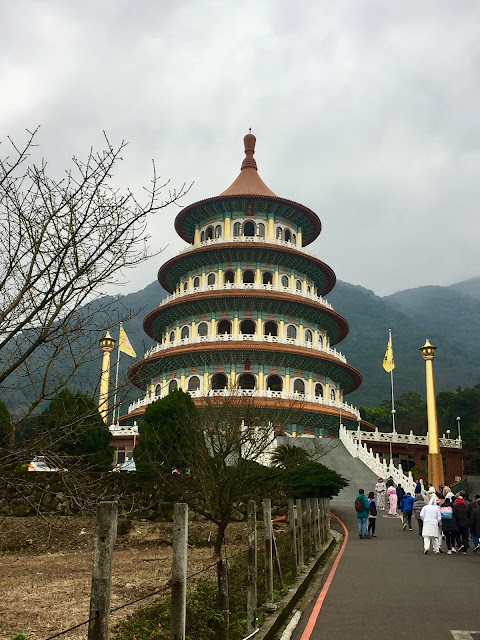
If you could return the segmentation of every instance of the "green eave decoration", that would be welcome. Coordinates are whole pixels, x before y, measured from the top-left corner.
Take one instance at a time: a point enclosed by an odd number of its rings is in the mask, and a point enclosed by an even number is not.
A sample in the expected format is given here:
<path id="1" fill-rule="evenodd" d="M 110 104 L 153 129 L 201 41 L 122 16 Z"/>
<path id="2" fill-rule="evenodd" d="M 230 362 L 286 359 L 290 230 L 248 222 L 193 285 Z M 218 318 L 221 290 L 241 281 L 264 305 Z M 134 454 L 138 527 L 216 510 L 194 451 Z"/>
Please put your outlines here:
<path id="1" fill-rule="evenodd" d="M 310 305 L 303 303 L 301 299 L 288 301 L 276 297 L 270 293 L 269 297 L 251 296 L 234 296 L 224 295 L 219 291 L 215 297 L 199 299 L 195 296 L 187 296 L 176 304 L 158 308 L 156 316 L 152 323 L 152 328 L 150 334 L 157 342 L 161 342 L 161 337 L 166 330 L 178 323 L 181 318 L 188 318 L 201 312 L 204 316 L 223 314 L 244 313 L 256 313 L 261 312 L 264 317 L 270 315 L 280 315 L 298 318 L 298 322 L 305 321 L 321 327 L 328 333 L 332 346 L 348 335 L 348 323 L 340 316 L 345 323 L 346 331 L 342 331 L 339 320 L 327 309 L 315 304 Z"/>
<path id="2" fill-rule="evenodd" d="M 355 380 L 347 367 L 342 363 L 329 360 L 314 356 L 288 352 L 280 350 L 282 345 L 278 345 L 278 351 L 254 351 L 254 343 L 241 343 L 238 349 L 224 350 L 220 348 L 181 352 L 181 348 L 175 348 L 156 354 L 138 365 L 134 383 L 140 388 L 145 389 L 152 379 L 179 369 L 187 369 L 205 366 L 231 365 L 245 362 L 248 359 L 256 365 L 267 365 L 275 367 L 287 367 L 293 370 L 313 371 L 317 374 L 337 381 L 347 395 L 355 386 Z"/>
<path id="3" fill-rule="evenodd" d="M 253 202 L 255 215 L 274 215 L 277 221 L 289 221 L 295 226 L 302 229 L 305 241 L 308 242 L 313 230 L 312 224 L 307 216 L 294 206 L 281 201 L 248 197 L 250 198 L 228 198 L 198 205 L 186 218 L 183 225 L 184 232 L 189 241 L 193 243 L 195 227 L 204 226 L 208 221 L 221 220 L 226 214 L 242 216 L 246 214 L 247 204 Z"/>
<path id="4" fill-rule="evenodd" d="M 258 263 L 278 266 L 281 270 L 286 269 L 306 275 L 312 280 L 322 293 L 330 291 L 333 285 L 331 281 L 333 272 L 325 265 L 319 261 L 312 260 L 311 256 L 295 251 L 290 252 L 281 246 L 269 245 L 268 243 L 256 245 L 253 243 L 247 246 L 225 246 L 211 245 L 198 252 L 181 254 L 170 261 L 171 265 L 166 274 L 163 276 L 164 267 L 160 271 L 165 280 L 165 284 L 168 291 L 173 291 L 178 283 L 184 278 L 185 274 L 200 271 L 205 268 L 216 270 L 220 264 L 244 263 Z M 169 263 L 165 263 L 167 268 Z"/>

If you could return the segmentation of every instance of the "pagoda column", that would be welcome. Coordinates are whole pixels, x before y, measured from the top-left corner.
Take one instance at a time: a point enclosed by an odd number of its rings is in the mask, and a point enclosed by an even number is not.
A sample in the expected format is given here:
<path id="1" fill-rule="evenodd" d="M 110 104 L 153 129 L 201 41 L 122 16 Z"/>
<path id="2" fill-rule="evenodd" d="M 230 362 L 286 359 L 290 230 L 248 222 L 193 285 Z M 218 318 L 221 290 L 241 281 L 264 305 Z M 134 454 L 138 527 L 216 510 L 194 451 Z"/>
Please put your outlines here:
<path id="1" fill-rule="evenodd" d="M 99 412 L 104 422 L 107 423 L 109 410 L 108 404 L 109 396 L 110 368 L 110 357 L 115 345 L 116 340 L 111 337 L 108 331 L 105 336 L 100 339 L 100 345 L 103 352 L 102 370 L 101 375 L 99 395 Z"/>
<path id="2" fill-rule="evenodd" d="M 433 371 L 433 363 L 436 347 L 432 345 L 427 338 L 424 346 L 419 349 L 422 353 L 426 368 L 427 417 L 428 419 L 428 447 L 429 451 L 428 458 L 428 480 L 438 491 L 440 486 L 444 481 L 443 460 L 440 448 L 437 413 Z"/>

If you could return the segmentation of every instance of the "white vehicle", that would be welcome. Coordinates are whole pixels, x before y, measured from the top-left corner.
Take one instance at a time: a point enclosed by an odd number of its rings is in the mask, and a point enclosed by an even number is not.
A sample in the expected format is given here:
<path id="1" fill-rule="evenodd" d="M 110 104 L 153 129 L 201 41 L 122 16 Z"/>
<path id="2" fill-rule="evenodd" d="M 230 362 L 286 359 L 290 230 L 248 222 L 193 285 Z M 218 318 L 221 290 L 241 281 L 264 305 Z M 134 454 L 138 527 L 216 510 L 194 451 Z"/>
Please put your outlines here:
<path id="1" fill-rule="evenodd" d="M 127 472 L 136 471 L 136 465 L 134 460 L 133 458 L 131 459 L 126 461 L 116 466 L 112 471 L 115 472 Z"/>
<path id="2" fill-rule="evenodd" d="M 61 470 L 59 467 L 50 467 L 46 460 L 46 456 L 35 456 L 31 463 L 28 466 L 28 471 L 56 472 Z"/>

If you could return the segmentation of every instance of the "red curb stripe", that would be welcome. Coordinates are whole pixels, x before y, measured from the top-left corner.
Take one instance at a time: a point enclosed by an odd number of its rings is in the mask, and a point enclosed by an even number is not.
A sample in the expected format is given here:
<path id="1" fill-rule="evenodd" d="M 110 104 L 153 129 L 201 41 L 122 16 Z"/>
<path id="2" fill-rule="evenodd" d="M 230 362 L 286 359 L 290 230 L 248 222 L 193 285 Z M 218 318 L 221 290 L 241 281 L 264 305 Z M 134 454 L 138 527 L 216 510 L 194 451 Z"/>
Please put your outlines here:
<path id="1" fill-rule="evenodd" d="M 300 640 L 310 640 L 313 630 L 315 626 L 326 596 L 327 594 L 345 548 L 348 540 L 348 531 L 345 525 L 335 514 L 331 512 L 331 515 L 340 523 L 344 530 L 345 534 L 344 541 L 338 555 L 333 564 L 326 581 L 316 601 L 309 619 L 301 636 Z"/>

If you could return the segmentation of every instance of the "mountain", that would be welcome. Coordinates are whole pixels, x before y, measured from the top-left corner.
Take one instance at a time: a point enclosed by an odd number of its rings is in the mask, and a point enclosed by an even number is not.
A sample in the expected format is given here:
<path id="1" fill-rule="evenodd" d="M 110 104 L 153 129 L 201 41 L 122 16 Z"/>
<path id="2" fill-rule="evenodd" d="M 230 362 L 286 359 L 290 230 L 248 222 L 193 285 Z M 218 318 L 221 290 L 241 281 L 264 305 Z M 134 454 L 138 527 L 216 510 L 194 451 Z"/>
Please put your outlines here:
<path id="1" fill-rule="evenodd" d="M 339 281 L 328 297 L 334 308 L 348 320 L 350 327 L 349 335 L 338 347 L 363 376 L 363 383 L 357 391 L 347 396 L 346 400 L 357 406 L 374 406 L 390 396 L 390 375 L 383 370 L 382 365 L 388 339 L 388 330 L 392 329 L 395 363 L 394 378 L 396 398 L 408 391 L 415 391 L 425 395 L 425 366 L 419 350 L 427 337 L 438 349 L 435 360 L 435 382 L 437 391 L 473 386 L 480 382 L 480 365 L 478 357 L 480 338 L 480 277 L 448 287 L 427 286 L 403 291 L 382 298 L 365 288 Z M 122 323 L 139 358 L 153 344 L 144 332 L 142 325 L 144 316 L 159 304 L 167 294 L 156 281 L 139 291 L 115 298 L 105 297 L 90 303 L 88 310 L 96 311 L 95 326 L 112 326 L 112 317 L 124 318 L 131 316 Z M 91 361 L 83 365 L 70 387 L 86 390 L 96 388 L 100 377 L 102 354 L 99 347 Z M 120 363 L 120 380 L 125 380 L 128 367 L 135 361 L 123 354 Z M 122 404 L 122 413 L 126 412 L 129 402 L 143 394 L 137 389 L 130 389 Z M 113 306 L 103 322 L 102 314 L 107 302 Z M 112 336 L 118 340 L 118 331 L 111 330 Z M 115 367 L 115 353 L 111 368 Z M 17 402 L 23 402 L 20 394 Z"/>

